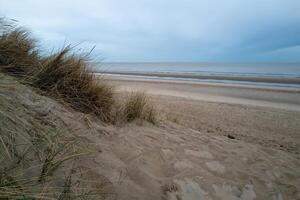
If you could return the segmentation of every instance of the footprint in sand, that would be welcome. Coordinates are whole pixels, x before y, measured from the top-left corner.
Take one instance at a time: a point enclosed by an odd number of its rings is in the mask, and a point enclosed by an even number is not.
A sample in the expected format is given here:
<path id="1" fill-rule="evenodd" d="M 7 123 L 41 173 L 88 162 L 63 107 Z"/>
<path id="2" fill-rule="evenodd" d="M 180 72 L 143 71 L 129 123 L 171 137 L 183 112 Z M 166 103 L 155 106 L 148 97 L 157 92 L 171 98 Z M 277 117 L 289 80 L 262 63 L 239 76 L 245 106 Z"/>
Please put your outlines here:
<path id="1" fill-rule="evenodd" d="M 174 167 L 179 170 L 183 170 L 190 169 L 196 168 L 195 167 L 194 163 L 193 163 L 188 160 L 181 160 L 183 161 L 178 161 L 174 163 Z"/>
<path id="2" fill-rule="evenodd" d="M 224 173 L 225 171 L 225 167 L 217 161 L 209 161 L 211 162 L 206 162 L 206 167 L 207 165 L 208 169 L 214 172 L 220 173 Z"/>
<path id="3" fill-rule="evenodd" d="M 184 151 L 186 155 L 189 155 L 201 158 L 209 159 L 213 159 L 213 156 L 210 152 L 206 151 L 200 151 L 188 150 L 188 149 Z"/>
<path id="4" fill-rule="evenodd" d="M 240 191 L 237 187 L 225 184 L 224 184 L 221 186 L 213 185 L 213 187 L 215 191 L 215 195 L 220 198 L 224 200 L 253 200 L 256 198 L 256 194 L 254 191 L 253 185 L 249 184 L 245 185 L 243 189 L 241 190 Z"/>
<path id="5" fill-rule="evenodd" d="M 167 200 L 205 200 L 208 193 L 201 188 L 198 183 L 188 178 L 184 178 L 183 180 L 174 180 L 174 184 L 165 185 L 163 188 L 164 199 Z"/>

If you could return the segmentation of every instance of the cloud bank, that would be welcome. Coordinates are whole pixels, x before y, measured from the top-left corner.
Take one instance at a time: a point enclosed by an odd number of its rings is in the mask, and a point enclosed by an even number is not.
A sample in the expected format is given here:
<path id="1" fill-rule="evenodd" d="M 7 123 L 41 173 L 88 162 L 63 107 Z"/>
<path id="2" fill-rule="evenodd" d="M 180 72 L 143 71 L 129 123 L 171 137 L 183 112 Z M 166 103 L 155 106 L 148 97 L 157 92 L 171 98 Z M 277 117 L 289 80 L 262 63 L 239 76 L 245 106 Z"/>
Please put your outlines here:
<path id="1" fill-rule="evenodd" d="M 62 1 L 56 0 L 21 0 L 0 0 L 0 15 L 16 19 L 22 24 L 30 28 L 36 36 L 44 41 L 42 45 L 47 49 L 57 48 L 65 41 L 76 43 L 82 43 L 82 47 L 91 47 L 96 44 L 95 53 L 107 61 L 182 61 L 239 62 L 300 62 L 300 0 L 294 0 L 173 0 L 96 0 L 76 1 L 66 0 Z"/>

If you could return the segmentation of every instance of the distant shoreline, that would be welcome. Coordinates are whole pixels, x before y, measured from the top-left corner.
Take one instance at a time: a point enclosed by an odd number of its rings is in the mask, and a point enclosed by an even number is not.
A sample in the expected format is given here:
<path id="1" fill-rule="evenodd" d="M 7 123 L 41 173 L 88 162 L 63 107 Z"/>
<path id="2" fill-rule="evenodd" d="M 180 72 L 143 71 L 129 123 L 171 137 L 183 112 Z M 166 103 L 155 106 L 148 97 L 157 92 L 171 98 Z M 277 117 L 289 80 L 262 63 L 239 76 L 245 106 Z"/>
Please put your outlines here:
<path id="1" fill-rule="evenodd" d="M 171 99 L 177 97 L 191 100 L 223 103 L 247 105 L 269 107 L 277 108 L 294 111 L 300 111 L 300 88 L 277 87 L 256 85 L 231 84 L 199 82 L 179 80 L 146 79 L 142 77 L 121 75 L 107 75 L 103 75 L 111 84 L 116 86 L 121 91 L 146 91 L 148 94 L 162 96 L 169 96 Z"/>
<path id="2" fill-rule="evenodd" d="M 201 80 L 206 81 L 210 80 L 225 81 L 239 81 L 243 82 L 264 83 L 289 84 L 292 84 L 299 85 L 300 88 L 300 77 L 291 77 L 269 76 L 265 76 L 253 75 L 249 76 L 235 75 L 225 74 L 227 75 L 221 74 L 223 75 L 213 74 L 204 74 L 196 73 L 198 74 L 186 73 L 177 73 L 149 72 L 135 72 L 113 71 L 104 71 L 102 72 L 95 72 L 101 74 L 123 75 L 136 76 L 140 76 L 156 78 L 165 78 L 184 79 Z"/>

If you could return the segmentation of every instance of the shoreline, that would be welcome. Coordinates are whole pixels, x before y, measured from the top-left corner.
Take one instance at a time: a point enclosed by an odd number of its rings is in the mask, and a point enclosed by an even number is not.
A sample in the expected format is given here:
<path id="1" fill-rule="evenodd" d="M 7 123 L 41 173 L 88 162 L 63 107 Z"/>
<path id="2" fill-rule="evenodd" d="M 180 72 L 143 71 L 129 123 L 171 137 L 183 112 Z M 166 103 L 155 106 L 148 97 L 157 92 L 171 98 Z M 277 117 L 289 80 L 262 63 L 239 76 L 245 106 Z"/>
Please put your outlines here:
<path id="1" fill-rule="evenodd" d="M 178 73 L 170 72 L 166 73 L 160 72 L 138 72 L 108 71 L 104 71 L 102 72 L 94 72 L 97 74 L 117 75 L 130 76 L 139 76 L 147 78 L 147 77 L 152 78 L 159 78 L 164 79 L 162 78 L 177 79 L 182 79 L 194 81 L 212 81 L 210 80 L 217 81 L 229 81 L 257 83 L 257 84 L 262 83 L 279 84 L 297 86 L 300 88 L 300 77 L 277 76 L 272 76 L 244 75 L 246 76 L 238 75 L 232 75 L 228 74 L 228 75 L 223 74 L 217 75 L 219 74 L 203 74 L 197 73 L 199 74 L 185 73 Z"/>
<path id="2" fill-rule="evenodd" d="M 144 91 L 151 95 L 158 96 L 168 96 L 171 98 L 185 98 L 194 101 L 211 102 L 243 105 L 247 105 L 265 107 L 295 111 L 300 111 L 300 89 L 285 88 L 248 86 L 243 85 L 200 83 L 196 82 L 171 80 L 149 79 L 144 79 L 140 77 L 122 77 L 114 75 L 104 75 L 103 77 L 107 79 L 112 85 L 116 86 L 121 91 L 132 91 L 136 90 L 140 91 Z"/>
<path id="3" fill-rule="evenodd" d="M 283 91 L 300 93 L 300 85 L 280 84 L 265 83 L 259 82 L 233 81 L 223 81 L 205 80 L 201 81 L 193 79 L 160 78 L 161 77 L 146 76 L 130 75 L 116 74 L 104 73 L 106 74 L 97 75 L 99 76 L 114 80 L 127 81 L 125 80 L 132 81 L 154 82 L 169 83 L 178 83 L 195 85 L 210 86 L 230 87 L 243 88 L 249 88 L 253 89 L 262 90 Z"/>

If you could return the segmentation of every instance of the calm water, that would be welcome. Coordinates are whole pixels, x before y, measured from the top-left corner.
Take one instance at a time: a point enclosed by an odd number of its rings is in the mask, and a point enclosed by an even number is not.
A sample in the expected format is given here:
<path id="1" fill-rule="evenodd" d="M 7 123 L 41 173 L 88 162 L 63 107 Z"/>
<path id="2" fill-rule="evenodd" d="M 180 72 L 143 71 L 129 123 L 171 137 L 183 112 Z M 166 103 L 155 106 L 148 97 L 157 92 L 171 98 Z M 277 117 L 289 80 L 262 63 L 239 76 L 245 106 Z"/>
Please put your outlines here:
<path id="1" fill-rule="evenodd" d="M 232 75 L 259 76 L 279 76 L 300 77 L 300 63 L 261 63 L 257 64 L 253 63 L 215 63 L 103 63 L 96 69 L 99 70 L 109 72 L 114 72 L 118 71 L 127 72 L 160 72 L 164 73 L 168 72 L 177 73 L 189 73 L 214 74 L 228 74 Z"/>

